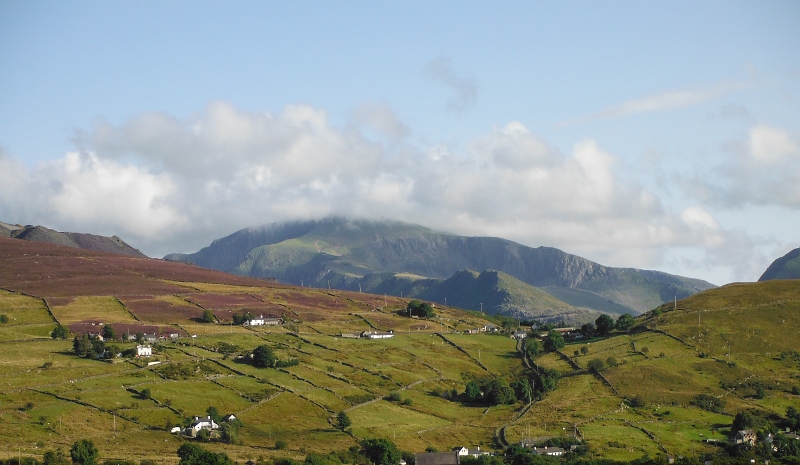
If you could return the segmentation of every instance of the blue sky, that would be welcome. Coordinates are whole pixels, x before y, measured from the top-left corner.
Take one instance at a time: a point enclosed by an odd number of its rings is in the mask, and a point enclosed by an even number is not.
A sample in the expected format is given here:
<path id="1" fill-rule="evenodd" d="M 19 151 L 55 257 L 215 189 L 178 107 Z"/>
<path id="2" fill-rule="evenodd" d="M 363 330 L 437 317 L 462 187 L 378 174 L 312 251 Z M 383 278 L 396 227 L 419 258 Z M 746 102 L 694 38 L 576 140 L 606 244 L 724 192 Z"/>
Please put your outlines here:
<path id="1" fill-rule="evenodd" d="M 408 221 L 459 234 L 500 236 L 533 246 L 553 246 L 608 265 L 656 269 L 721 283 L 756 280 L 771 261 L 800 244 L 800 3 L 794 1 L 478 2 L 30 2 L 0 1 L 0 221 L 45 225 L 56 229 L 119 235 L 151 256 L 193 251 L 240 228 L 276 221 L 336 215 Z"/>

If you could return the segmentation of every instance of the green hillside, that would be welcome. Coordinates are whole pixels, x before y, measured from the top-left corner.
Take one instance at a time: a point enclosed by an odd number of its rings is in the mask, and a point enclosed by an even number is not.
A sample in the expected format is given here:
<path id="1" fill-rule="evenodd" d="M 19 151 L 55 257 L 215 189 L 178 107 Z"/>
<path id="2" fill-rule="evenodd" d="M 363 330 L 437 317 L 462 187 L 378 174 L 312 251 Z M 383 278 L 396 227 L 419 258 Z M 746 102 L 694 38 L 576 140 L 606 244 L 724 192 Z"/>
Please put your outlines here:
<path id="1" fill-rule="evenodd" d="M 234 413 L 242 422 L 233 441 L 213 440 L 202 445 L 240 461 L 303 460 L 308 454 L 347 450 L 367 438 L 388 438 L 404 451 L 445 450 L 465 444 L 498 451 L 527 439 L 579 440 L 584 447 L 579 458 L 627 460 L 672 456 L 715 457 L 723 451 L 735 414 L 747 411 L 765 425 L 779 426 L 788 409 L 800 403 L 800 280 L 728 285 L 653 310 L 637 319 L 634 328 L 608 337 L 571 341 L 559 351 L 523 359 L 522 344 L 504 334 L 464 334 L 487 323 L 479 314 L 437 305 L 433 319 L 406 317 L 407 299 L 356 292 L 295 287 L 230 275 L 166 261 L 114 256 L 64 247 L 0 238 L 0 276 L 6 289 L 0 291 L 0 336 L 4 349 L 0 356 L 0 414 L 5 426 L 0 432 L 0 457 L 41 457 L 45 449 L 66 448 L 80 438 L 92 438 L 104 459 L 177 463 L 176 449 L 190 440 L 168 432 L 172 426 L 182 425 L 213 407 L 222 414 Z M 161 334 L 179 333 L 180 338 L 156 341 L 154 357 L 99 360 L 76 356 L 72 339 L 52 339 L 49 334 L 60 324 L 77 334 L 108 326 L 118 334 L 106 343 L 123 352 L 138 344 L 121 336 L 155 328 Z M 471 381 L 502 386 L 501 380 L 520 389 L 520 380 L 535 383 L 531 404 L 518 397 L 496 405 L 488 399 L 469 401 L 466 386 Z M 525 286 L 499 272 L 461 272 L 458 277 L 477 290 L 495 288 L 501 293 Z M 234 324 L 234 316 L 247 312 L 282 317 L 282 325 L 246 327 Z M 256 368 L 249 358 L 257 346 L 268 346 L 284 366 Z M 365 331 L 392 331 L 393 338 L 368 340 L 345 337 Z M 346 412 L 352 423 L 344 432 L 335 426 L 338 412 Z M 535 291 L 528 298 L 554 304 L 558 303 Z M 396 275 L 394 279 L 420 280 L 415 277 Z M 553 385 L 553 371 L 561 375 Z"/>
<path id="2" fill-rule="evenodd" d="M 759 279 L 759 281 L 762 281 L 778 279 L 800 279 L 800 248 L 796 248 L 773 262 Z"/>

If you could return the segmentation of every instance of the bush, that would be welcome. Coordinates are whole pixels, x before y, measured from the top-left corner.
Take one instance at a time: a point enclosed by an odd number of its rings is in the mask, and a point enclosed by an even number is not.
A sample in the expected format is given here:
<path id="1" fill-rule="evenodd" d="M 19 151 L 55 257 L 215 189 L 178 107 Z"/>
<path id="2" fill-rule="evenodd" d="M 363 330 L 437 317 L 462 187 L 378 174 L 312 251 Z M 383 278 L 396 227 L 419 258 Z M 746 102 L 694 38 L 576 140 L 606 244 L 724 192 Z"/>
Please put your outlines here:
<path id="1" fill-rule="evenodd" d="M 563 336 L 559 331 L 551 330 L 545 338 L 544 341 L 544 349 L 550 352 L 560 350 L 564 348 L 565 344 Z"/>
<path id="2" fill-rule="evenodd" d="M 204 323 L 212 323 L 215 321 L 215 317 L 212 311 L 208 310 L 204 310 L 202 316 L 201 321 Z"/>
<path id="3" fill-rule="evenodd" d="M 270 347 L 265 345 L 261 345 L 256 348 L 253 353 L 253 363 L 256 367 L 265 368 L 270 368 L 275 366 L 276 360 L 273 352 Z"/>
<path id="4" fill-rule="evenodd" d="M 698 407 L 711 412 L 716 413 L 724 413 L 724 409 L 725 405 L 724 401 L 714 396 L 706 394 L 698 394 L 691 402 L 691 404 Z"/>
<path id="5" fill-rule="evenodd" d="M 286 449 L 288 446 L 287 442 L 284 440 L 277 440 L 275 443 L 275 449 L 280 450 Z"/>
<path id="6" fill-rule="evenodd" d="M 605 366 L 605 362 L 599 358 L 595 358 L 590 360 L 587 364 L 588 369 L 593 372 L 598 373 L 603 370 Z"/>

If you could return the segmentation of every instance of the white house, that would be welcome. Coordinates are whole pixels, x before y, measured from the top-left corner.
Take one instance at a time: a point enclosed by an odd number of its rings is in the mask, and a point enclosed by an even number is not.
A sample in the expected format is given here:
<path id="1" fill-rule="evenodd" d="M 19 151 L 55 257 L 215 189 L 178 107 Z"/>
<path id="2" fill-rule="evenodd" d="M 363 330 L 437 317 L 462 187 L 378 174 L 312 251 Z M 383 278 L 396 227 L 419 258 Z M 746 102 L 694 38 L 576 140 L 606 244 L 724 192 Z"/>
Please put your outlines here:
<path id="1" fill-rule="evenodd" d="M 389 338 L 393 337 L 393 332 L 365 331 L 360 335 L 364 338 L 371 339 L 380 339 Z"/>
<path id="2" fill-rule="evenodd" d="M 547 447 L 539 448 L 533 447 L 533 454 L 537 455 L 560 456 L 564 454 L 564 449 L 557 447 Z"/>
<path id="3" fill-rule="evenodd" d="M 209 416 L 201 418 L 202 417 L 195 416 L 194 421 L 191 423 L 190 428 L 195 431 L 199 431 L 203 429 L 211 430 L 218 429 L 220 426 Z"/>
<path id="4" fill-rule="evenodd" d="M 459 446 L 452 449 L 452 451 L 457 453 L 458 456 L 471 456 L 476 458 L 482 455 L 488 455 L 488 452 L 482 452 L 478 446 L 477 449 L 469 449 L 463 446 Z"/>
<path id="5" fill-rule="evenodd" d="M 519 340 L 520 339 L 524 339 L 527 337 L 528 333 L 525 331 L 517 330 L 519 331 L 515 331 L 512 335 L 511 338 Z"/>
<path id="6" fill-rule="evenodd" d="M 137 345 L 137 357 L 147 357 L 152 356 L 152 348 L 149 346 Z"/>
<path id="7" fill-rule="evenodd" d="M 245 326 L 261 326 L 265 325 L 265 320 L 262 314 L 258 318 L 254 318 L 249 320 L 245 322 Z"/>

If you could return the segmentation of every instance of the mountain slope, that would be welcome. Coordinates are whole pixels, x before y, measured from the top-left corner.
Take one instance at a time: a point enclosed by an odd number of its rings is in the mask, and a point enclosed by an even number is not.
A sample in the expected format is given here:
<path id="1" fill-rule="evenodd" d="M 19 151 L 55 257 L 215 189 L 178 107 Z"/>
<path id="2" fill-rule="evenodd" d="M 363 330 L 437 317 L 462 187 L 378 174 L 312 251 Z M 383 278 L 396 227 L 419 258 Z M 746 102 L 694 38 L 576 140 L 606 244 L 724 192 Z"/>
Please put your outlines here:
<path id="1" fill-rule="evenodd" d="M 758 281 L 763 281 L 779 279 L 800 279 L 800 248 L 796 248 L 791 251 L 782 257 L 775 260 L 767 269 L 759 279 Z"/>
<path id="2" fill-rule="evenodd" d="M 581 293 L 549 292 L 554 299 L 563 300 L 564 309 L 579 307 L 608 312 L 612 307 L 618 313 L 641 313 L 675 297 L 682 298 L 713 286 L 706 282 L 653 271 L 606 267 L 586 259 L 549 247 L 532 248 L 500 238 L 459 236 L 399 222 L 352 221 L 336 217 L 315 221 L 286 223 L 242 230 L 218 240 L 195 254 L 171 254 L 165 259 L 187 261 L 203 266 L 249 276 L 274 278 L 284 282 L 321 287 L 333 287 L 379 293 L 387 288 L 403 291 L 405 296 L 439 295 L 431 287 L 436 282 L 427 280 L 445 280 L 464 270 L 497 270 L 530 286 L 558 289 L 581 289 Z M 478 308 L 480 301 L 470 300 L 466 308 Z M 469 295 L 470 289 L 461 286 L 455 293 Z M 509 311 L 500 304 L 486 311 Z M 412 281 L 418 292 L 407 292 Z M 397 273 L 407 274 L 398 279 Z"/>
<path id="3" fill-rule="evenodd" d="M 138 257 L 146 257 L 140 251 L 132 247 L 116 236 L 109 237 L 83 233 L 60 232 L 41 226 L 20 226 L 0 222 L 0 234 L 6 237 L 36 242 L 41 242 L 88 250 L 112 253 L 119 255 Z"/>

